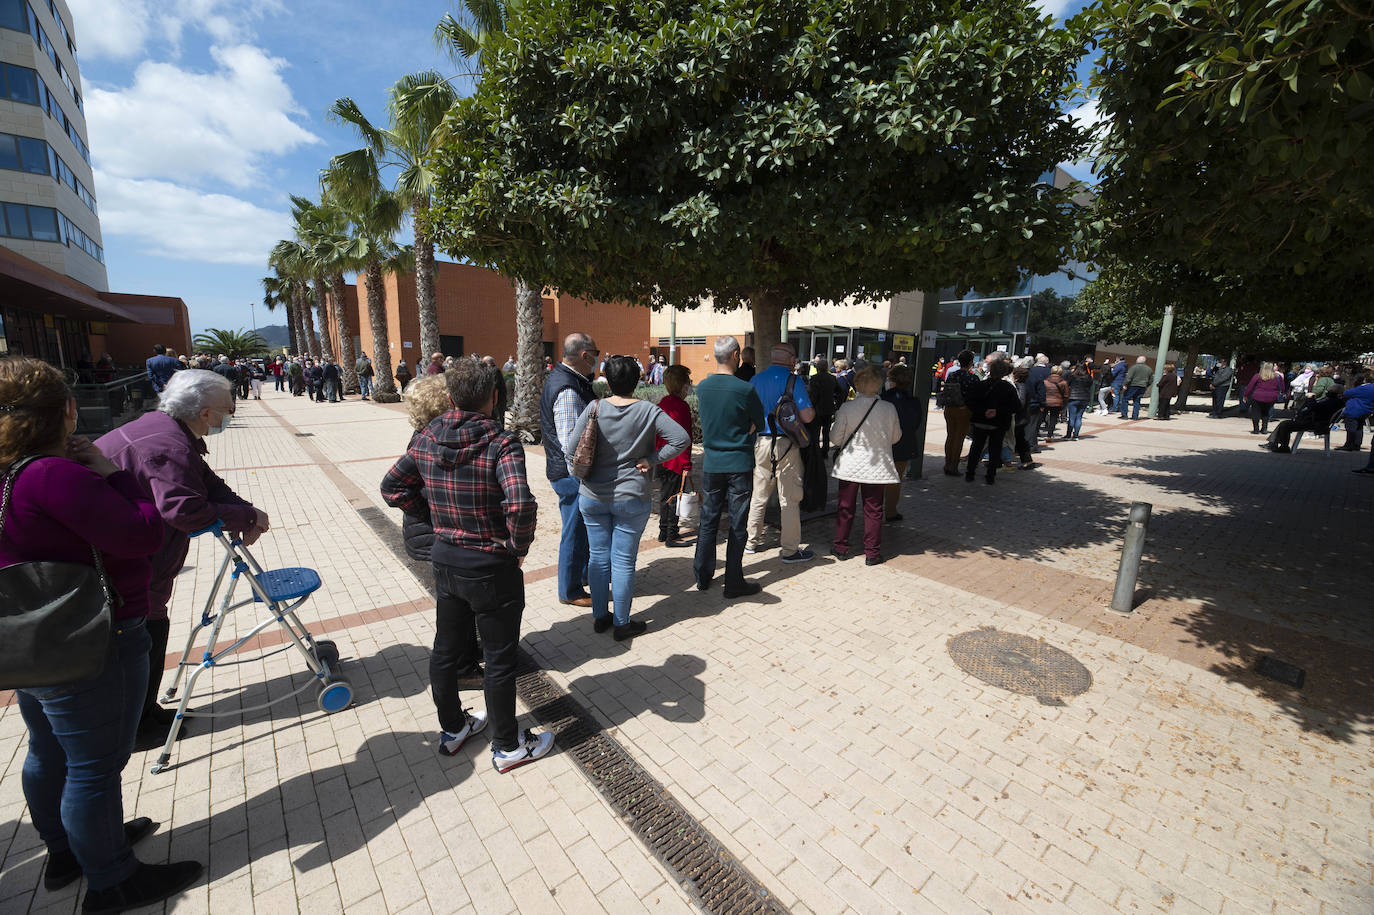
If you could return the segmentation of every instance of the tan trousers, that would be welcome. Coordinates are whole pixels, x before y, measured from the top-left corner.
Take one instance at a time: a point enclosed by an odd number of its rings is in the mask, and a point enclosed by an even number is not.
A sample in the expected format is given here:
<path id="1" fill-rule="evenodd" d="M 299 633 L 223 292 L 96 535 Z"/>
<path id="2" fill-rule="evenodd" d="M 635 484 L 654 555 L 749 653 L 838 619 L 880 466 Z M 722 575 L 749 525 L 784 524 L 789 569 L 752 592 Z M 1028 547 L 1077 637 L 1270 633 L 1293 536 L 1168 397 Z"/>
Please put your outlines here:
<path id="1" fill-rule="evenodd" d="M 776 480 L 779 492 L 781 529 L 780 548 L 784 556 L 794 554 L 800 547 L 800 506 L 803 496 L 803 467 L 800 451 L 795 444 L 784 436 L 772 437 L 760 435 L 755 444 L 755 467 L 747 530 L 748 536 L 747 547 L 756 550 L 763 534 L 765 512 Z M 773 458 L 776 457 L 776 476 L 773 468 Z"/>
<path id="2" fill-rule="evenodd" d="M 969 433 L 971 425 L 971 410 L 967 407 L 948 406 L 944 410 L 944 417 L 947 429 L 944 471 L 949 472 L 957 471 L 964 445 L 965 436 Z"/>

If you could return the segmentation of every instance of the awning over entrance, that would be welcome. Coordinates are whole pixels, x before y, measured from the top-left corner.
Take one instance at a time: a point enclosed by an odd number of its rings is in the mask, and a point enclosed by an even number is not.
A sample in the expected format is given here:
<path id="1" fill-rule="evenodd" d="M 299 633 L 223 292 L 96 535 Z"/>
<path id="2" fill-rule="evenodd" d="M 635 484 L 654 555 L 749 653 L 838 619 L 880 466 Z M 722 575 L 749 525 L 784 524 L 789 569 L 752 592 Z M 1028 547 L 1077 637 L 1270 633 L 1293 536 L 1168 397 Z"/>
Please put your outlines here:
<path id="1" fill-rule="evenodd" d="M 137 322 L 137 318 L 126 310 L 101 299 L 97 292 L 60 275 L 4 247 L 0 247 L 0 304 L 35 313 L 65 317 L 80 321 L 115 322 Z"/>

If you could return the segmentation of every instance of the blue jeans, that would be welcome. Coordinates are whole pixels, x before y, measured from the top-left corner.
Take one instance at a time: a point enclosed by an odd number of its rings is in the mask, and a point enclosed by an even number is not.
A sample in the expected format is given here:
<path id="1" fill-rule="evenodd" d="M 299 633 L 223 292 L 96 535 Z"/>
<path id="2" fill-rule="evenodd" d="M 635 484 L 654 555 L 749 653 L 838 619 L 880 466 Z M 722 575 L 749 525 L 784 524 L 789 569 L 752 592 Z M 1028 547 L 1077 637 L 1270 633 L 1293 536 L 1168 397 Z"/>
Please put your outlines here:
<path id="1" fill-rule="evenodd" d="M 283 391 L 285 380 L 285 375 L 274 375 L 274 390 L 279 391 Z"/>
<path id="2" fill-rule="evenodd" d="M 148 684 L 150 637 L 142 619 L 119 623 L 112 638 L 105 670 L 97 677 L 67 685 L 17 690 L 18 705 L 29 732 L 28 753 L 22 769 L 22 786 L 35 827 L 51 853 L 71 850 L 81 867 L 92 891 L 113 887 L 133 874 L 139 864 L 124 835 L 121 774 L 131 754 Z"/>
<path id="3" fill-rule="evenodd" d="M 585 586 L 587 579 L 589 551 L 586 526 L 578 507 L 580 484 L 576 478 L 569 476 L 552 482 L 552 486 L 559 499 L 559 509 L 561 521 L 561 532 L 558 565 L 558 599 L 566 601 L 585 596 Z"/>
<path id="4" fill-rule="evenodd" d="M 709 585 L 715 573 L 719 521 L 723 510 L 728 508 L 729 528 L 726 556 L 725 585 L 726 589 L 737 589 L 744 584 L 742 565 L 747 533 L 747 525 L 753 474 L 751 470 L 732 473 L 708 473 L 703 476 L 702 505 L 694 563 L 694 573 L 699 586 Z"/>
<path id="5" fill-rule="evenodd" d="M 367 398 L 371 395 L 372 387 L 372 378 L 369 376 L 359 376 L 359 381 L 362 398 Z"/>
<path id="6" fill-rule="evenodd" d="M 638 547 L 651 512 L 651 503 L 647 500 L 629 499 L 611 502 L 604 502 L 582 494 L 579 499 L 579 507 L 585 523 L 590 556 L 588 575 L 594 620 L 607 617 L 610 598 L 614 603 L 614 625 L 623 626 L 629 622 L 630 608 L 634 592 L 635 570 Z"/>
<path id="7" fill-rule="evenodd" d="M 1083 416 L 1089 401 L 1075 400 L 1070 400 L 1067 405 L 1067 420 L 1068 434 L 1075 438 L 1080 434 Z"/>
<path id="8" fill-rule="evenodd" d="M 1138 419 L 1141 407 L 1141 399 L 1146 389 L 1142 386 L 1131 386 L 1125 390 L 1120 400 L 1120 415 L 1122 419 L 1127 418 L 1127 406 L 1134 406 L 1130 419 Z"/>
<path id="9" fill-rule="evenodd" d="M 1111 384 L 1111 388 L 1113 395 L 1113 405 L 1119 410 L 1122 406 L 1122 396 L 1124 388 L 1124 375 L 1122 379 L 1113 380 Z"/>

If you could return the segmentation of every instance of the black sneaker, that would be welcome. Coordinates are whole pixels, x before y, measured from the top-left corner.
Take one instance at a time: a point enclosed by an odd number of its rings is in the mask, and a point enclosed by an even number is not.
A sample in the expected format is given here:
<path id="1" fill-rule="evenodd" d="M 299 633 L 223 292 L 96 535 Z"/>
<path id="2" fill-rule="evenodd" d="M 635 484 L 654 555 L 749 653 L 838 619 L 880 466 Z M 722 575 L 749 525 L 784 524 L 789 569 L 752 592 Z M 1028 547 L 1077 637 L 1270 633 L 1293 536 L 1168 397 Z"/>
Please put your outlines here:
<path id="1" fill-rule="evenodd" d="M 74 855 L 70 850 L 48 854 L 44 872 L 44 888 L 49 891 L 60 890 L 81 877 L 83 872 Z M 124 823 L 125 839 L 130 846 L 137 844 L 155 832 L 159 824 L 146 817 L 139 817 Z"/>
<path id="2" fill-rule="evenodd" d="M 614 627 L 613 636 L 616 641 L 623 641 L 631 638 L 646 631 L 647 626 L 644 622 L 637 620 L 631 620 L 624 625 Z"/>
<path id="3" fill-rule="evenodd" d="M 886 560 L 880 555 L 878 556 L 865 556 L 865 566 L 874 566 L 882 564 Z"/>
<path id="4" fill-rule="evenodd" d="M 811 561 L 814 557 L 814 553 L 811 549 L 799 548 L 795 553 L 781 557 L 781 562 L 791 564 Z"/>
<path id="5" fill-rule="evenodd" d="M 204 865 L 195 861 L 183 861 L 162 865 L 157 865 L 140 862 L 137 869 L 129 878 L 110 888 L 88 891 L 83 902 L 82 911 L 88 915 L 99 913 L 116 913 L 153 904 L 178 894 L 198 882 L 204 871 Z"/>
<path id="6" fill-rule="evenodd" d="M 726 587 L 723 592 L 725 597 L 730 599 L 749 596 L 757 594 L 761 592 L 762 588 L 758 582 L 745 580 L 739 587 L 735 588 Z"/>
<path id="7" fill-rule="evenodd" d="M 595 618 L 593 624 L 594 632 L 599 634 L 607 631 L 612 625 L 613 621 L 611 615 L 600 618 Z"/>

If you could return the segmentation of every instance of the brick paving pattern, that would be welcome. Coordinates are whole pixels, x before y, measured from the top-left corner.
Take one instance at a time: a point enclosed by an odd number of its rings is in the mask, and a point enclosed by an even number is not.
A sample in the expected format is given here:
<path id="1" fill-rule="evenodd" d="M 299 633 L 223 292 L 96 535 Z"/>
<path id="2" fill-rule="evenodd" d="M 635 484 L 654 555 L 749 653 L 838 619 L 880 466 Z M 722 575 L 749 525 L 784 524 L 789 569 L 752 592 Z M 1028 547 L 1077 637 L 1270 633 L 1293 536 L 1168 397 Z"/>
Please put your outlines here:
<path id="1" fill-rule="evenodd" d="M 1167 424 L 1087 417 L 1084 440 L 1046 449 L 1041 470 L 1002 473 L 995 488 L 940 475 L 938 459 L 926 460 L 927 479 L 906 483 L 902 522 L 887 528 L 882 567 L 829 560 L 782 566 L 771 548 L 746 558 L 746 573 L 765 584 L 758 599 L 732 602 L 693 590 L 690 552 L 642 545 L 634 611 L 651 628 L 632 643 L 616 643 L 554 597 L 559 518 L 537 449 L 530 449 L 531 480 L 541 504 L 538 536 L 528 561 L 524 647 L 656 780 L 792 912 L 1368 912 L 1374 909 L 1374 624 L 1368 610 L 1374 567 L 1374 484 L 1347 472 L 1367 459 L 1307 443 L 1292 457 L 1260 453 L 1243 420 L 1211 421 L 1190 414 Z M 382 506 L 376 483 L 410 436 L 403 412 L 371 404 L 316 405 L 270 391 L 212 443 L 212 464 L 275 522 L 254 552 L 266 566 L 312 566 L 325 583 L 301 611 L 305 624 L 337 641 L 358 701 L 344 713 L 321 714 L 312 689 L 267 711 L 192 721 L 165 774 L 147 774 L 155 753 L 136 753 L 123 779 L 127 808 L 164 824 L 138 851 L 147 861 L 186 856 L 208 861 L 208 879 L 166 908 L 172 911 L 516 912 L 692 911 L 695 905 L 564 753 L 500 777 L 489 766 L 486 743 L 440 758 L 426 669 L 433 629 L 427 592 L 363 518 Z M 1092 688 L 1057 705 L 996 689 L 961 671 L 945 650 L 950 637 L 983 626 L 1042 638 L 1088 667 Z M 41 890 L 42 849 L 25 811 L 19 779 L 26 738 L 16 706 L 0 709 L 0 912 L 75 912 L 79 888 Z M 287 694 L 303 681 L 299 655 L 260 653 L 200 684 L 193 708 L 227 712 Z M 1134 499 L 1154 504 L 1137 611 L 1129 618 L 1107 613 L 1126 511 Z M 176 588 L 171 645 L 181 647 L 218 568 L 214 544 L 196 542 Z M 1267 653 L 1307 669 L 1300 692 L 1252 673 Z M 834 519 L 806 522 L 802 539 L 824 554 Z M 943 421 L 933 412 L 927 453 L 941 453 Z M 244 631 L 259 620 L 245 610 L 225 631 Z M 282 647 L 271 629 L 255 648 Z"/>

